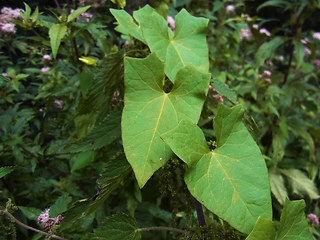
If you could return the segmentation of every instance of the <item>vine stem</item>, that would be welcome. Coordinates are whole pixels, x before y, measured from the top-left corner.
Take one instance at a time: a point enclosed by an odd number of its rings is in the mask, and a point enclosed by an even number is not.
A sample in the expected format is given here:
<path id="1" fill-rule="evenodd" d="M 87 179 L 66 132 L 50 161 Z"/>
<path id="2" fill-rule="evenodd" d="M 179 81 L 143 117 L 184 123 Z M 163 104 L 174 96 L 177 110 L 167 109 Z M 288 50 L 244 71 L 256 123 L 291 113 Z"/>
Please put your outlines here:
<path id="1" fill-rule="evenodd" d="M 201 227 L 206 225 L 204 214 L 203 210 L 202 205 L 199 201 L 195 199 L 195 204 L 198 220 L 199 226 Z"/>
<path id="2" fill-rule="evenodd" d="M 187 232 L 189 231 L 180 229 L 169 227 L 155 226 L 153 227 L 139 228 L 135 231 L 143 232 L 141 231 L 150 231 L 157 230 L 172 231 L 180 233 L 189 233 Z"/>
<path id="3" fill-rule="evenodd" d="M 61 240 L 68 240 L 66 239 L 61 237 L 53 234 L 47 233 L 35 228 L 29 226 L 23 223 L 18 220 L 11 214 L 4 209 L 5 208 L 0 207 L 0 210 L 12 220 L 21 226 L 28 229 L 50 237 Z"/>

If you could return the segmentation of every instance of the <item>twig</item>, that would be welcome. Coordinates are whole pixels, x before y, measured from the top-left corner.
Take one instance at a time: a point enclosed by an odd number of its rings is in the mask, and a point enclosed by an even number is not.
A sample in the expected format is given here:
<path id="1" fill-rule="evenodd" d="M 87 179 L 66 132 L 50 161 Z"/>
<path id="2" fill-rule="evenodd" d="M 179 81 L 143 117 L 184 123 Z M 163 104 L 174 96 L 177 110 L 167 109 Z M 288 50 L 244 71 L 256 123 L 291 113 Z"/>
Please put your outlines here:
<path id="1" fill-rule="evenodd" d="M 59 0 L 54 0 L 59 11 L 61 14 L 63 12 L 61 7 L 58 1 Z"/>
<path id="2" fill-rule="evenodd" d="M 12 215 L 4 209 L 5 208 L 0 207 L 0 210 L 5 214 L 12 220 L 21 226 L 28 229 L 50 237 L 61 240 L 68 240 L 66 239 L 56 235 L 44 232 L 35 228 L 29 226 L 25 224 L 24 224 L 18 220 Z"/>
<path id="3" fill-rule="evenodd" d="M 155 226 L 153 227 L 139 228 L 135 231 L 143 232 L 141 231 L 150 231 L 157 230 L 172 231 L 180 233 L 189 233 L 187 232 L 189 231 L 180 229 L 169 227 Z"/>

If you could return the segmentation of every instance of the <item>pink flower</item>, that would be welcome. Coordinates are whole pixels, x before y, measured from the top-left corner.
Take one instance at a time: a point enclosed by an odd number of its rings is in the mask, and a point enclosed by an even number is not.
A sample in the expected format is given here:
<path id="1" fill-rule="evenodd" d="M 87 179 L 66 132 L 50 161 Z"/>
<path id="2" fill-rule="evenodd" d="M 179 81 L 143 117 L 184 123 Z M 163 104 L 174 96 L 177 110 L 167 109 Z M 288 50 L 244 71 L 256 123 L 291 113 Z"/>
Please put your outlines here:
<path id="1" fill-rule="evenodd" d="M 270 60 L 266 60 L 266 65 L 270 66 L 271 68 L 273 66 L 273 62 Z"/>
<path id="2" fill-rule="evenodd" d="M 317 215 L 313 214 L 308 214 L 307 216 L 311 221 L 313 223 L 317 225 L 319 225 L 319 221 Z"/>
<path id="3" fill-rule="evenodd" d="M 129 45 L 130 43 L 127 39 L 124 43 L 124 45 Z"/>
<path id="4" fill-rule="evenodd" d="M 266 78 L 265 80 L 268 84 L 272 84 L 272 80 L 270 78 Z"/>
<path id="5" fill-rule="evenodd" d="M 39 215 L 38 220 L 39 223 L 42 223 L 42 225 L 45 229 L 50 230 L 55 224 L 59 224 L 63 219 L 64 218 L 60 215 L 59 215 L 55 218 L 51 218 L 49 217 L 49 213 L 50 209 L 46 209 L 43 213 Z"/>
<path id="6" fill-rule="evenodd" d="M 253 24 L 253 26 L 251 26 L 255 29 L 258 29 L 259 27 L 259 25 L 257 24 Z"/>
<path id="7" fill-rule="evenodd" d="M 272 75 L 271 71 L 267 70 L 264 70 L 263 75 L 266 76 L 270 77 Z"/>
<path id="8" fill-rule="evenodd" d="M 7 33 L 14 33 L 16 32 L 15 25 L 14 23 L 0 23 L 0 28 L 2 32 Z"/>
<path id="9" fill-rule="evenodd" d="M 320 67 L 320 59 L 316 59 L 312 62 L 318 67 Z"/>
<path id="10" fill-rule="evenodd" d="M 49 219 L 49 213 L 50 209 L 46 209 L 43 213 L 38 216 L 38 222 L 41 223 L 46 223 Z"/>
<path id="11" fill-rule="evenodd" d="M 250 30 L 251 29 L 244 29 L 244 28 L 240 30 L 240 39 L 243 40 L 245 38 L 252 38 L 252 34 Z"/>
<path id="12" fill-rule="evenodd" d="M 167 23 L 169 27 L 174 33 L 175 29 L 175 21 L 172 16 L 167 16 Z"/>
<path id="13" fill-rule="evenodd" d="M 235 10 L 235 6 L 233 5 L 227 5 L 226 10 L 228 12 L 233 12 Z"/>
<path id="14" fill-rule="evenodd" d="M 284 61 L 284 57 L 285 56 L 281 55 L 278 57 L 279 61 Z"/>
<path id="15" fill-rule="evenodd" d="M 42 61 L 52 61 L 52 59 L 50 55 L 46 54 L 42 57 Z"/>
<path id="16" fill-rule="evenodd" d="M 219 94 L 215 94 L 211 96 L 213 96 L 213 98 L 217 99 L 220 103 L 224 102 L 224 101 L 223 97 Z"/>
<path id="17" fill-rule="evenodd" d="M 304 47 L 304 51 L 306 55 L 311 55 L 312 52 L 311 51 L 308 47 Z"/>
<path id="18" fill-rule="evenodd" d="M 4 72 L 0 74 L 4 77 L 7 77 L 9 75 L 5 72 Z"/>
<path id="19" fill-rule="evenodd" d="M 262 28 L 258 31 L 262 34 L 266 34 L 267 36 L 271 36 L 270 32 L 265 28 Z"/>
<path id="20" fill-rule="evenodd" d="M 313 34 L 313 38 L 320 40 L 320 32 L 314 32 Z"/>
<path id="21" fill-rule="evenodd" d="M 54 106 L 58 109 L 63 109 L 64 104 L 62 100 L 54 100 Z"/>
<path id="22" fill-rule="evenodd" d="M 50 70 L 50 67 L 43 67 L 42 69 L 41 67 L 41 72 L 44 72 L 42 73 L 47 72 Z"/>

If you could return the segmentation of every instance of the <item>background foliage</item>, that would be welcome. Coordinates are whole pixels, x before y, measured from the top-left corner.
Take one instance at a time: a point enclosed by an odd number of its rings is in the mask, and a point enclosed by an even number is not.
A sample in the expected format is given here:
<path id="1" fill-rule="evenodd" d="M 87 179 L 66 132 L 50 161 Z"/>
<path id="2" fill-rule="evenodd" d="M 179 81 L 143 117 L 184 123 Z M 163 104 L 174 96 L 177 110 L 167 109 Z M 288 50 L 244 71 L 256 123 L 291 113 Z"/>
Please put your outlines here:
<path id="1" fill-rule="evenodd" d="M 19 17 L 2 10 L 0 17 L 0 73 L 0 178 L 0 202 L 21 222 L 39 229 L 45 230 L 37 218 L 46 208 L 50 208 L 50 218 L 57 218 L 60 214 L 65 218 L 48 231 L 68 239 L 87 239 L 114 235 L 114 239 L 124 239 L 109 231 L 111 227 L 133 229 L 124 235 L 136 240 L 141 234 L 143 239 L 197 239 L 202 230 L 198 225 L 193 200 L 183 181 L 185 163 L 173 158 L 152 177 L 141 190 L 124 154 L 121 137 L 120 122 L 124 99 L 123 62 L 125 56 L 143 58 L 151 52 L 144 43 L 115 31 L 115 19 L 108 9 L 121 7 L 121 1 L 59 1 L 59 7 L 52 1 L 26 1 L 27 4 L 3 0 L 2 7 L 21 8 L 25 10 Z M 319 91 L 320 42 L 319 15 L 320 1 L 243 1 L 174 0 L 170 1 L 128 1 L 125 10 L 131 13 L 148 3 L 164 17 L 175 16 L 184 7 L 191 15 L 204 17 L 210 20 L 207 35 L 210 65 L 208 70 L 212 73 L 211 85 L 198 124 L 205 134 L 206 140 L 214 144 L 216 137 L 212 127 L 212 120 L 221 104 L 232 106 L 240 102 L 245 108 L 244 123 L 259 146 L 268 167 L 271 188 L 274 220 L 279 223 L 280 229 L 285 228 L 280 219 L 281 212 L 290 215 L 288 199 L 293 200 L 304 199 L 306 203 L 305 214 L 313 213 L 319 215 L 318 200 L 320 152 Z M 207 228 L 207 239 L 246 239 L 243 235 L 205 209 Z M 13 225 L 4 215 L 0 215 L 2 239 L 42 239 L 42 235 Z M 181 229 L 192 229 L 192 234 L 167 231 L 151 232 L 153 226 L 168 226 Z M 319 238 L 319 226 L 310 220 L 309 225 L 315 239 Z M 5 29 L 4 24 L 10 22 L 16 24 L 12 30 Z M 303 204 L 299 202 L 298 208 L 302 215 Z M 76 12 L 71 10 L 91 5 Z"/>

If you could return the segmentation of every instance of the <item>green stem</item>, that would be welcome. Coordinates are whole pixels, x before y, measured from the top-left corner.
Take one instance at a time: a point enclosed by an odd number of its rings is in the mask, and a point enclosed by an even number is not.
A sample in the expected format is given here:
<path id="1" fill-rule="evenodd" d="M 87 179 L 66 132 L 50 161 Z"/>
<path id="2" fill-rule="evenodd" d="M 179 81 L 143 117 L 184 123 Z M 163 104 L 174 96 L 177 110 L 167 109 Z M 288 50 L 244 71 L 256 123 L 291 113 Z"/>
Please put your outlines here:
<path id="1" fill-rule="evenodd" d="M 61 240 L 68 240 L 66 239 L 56 235 L 44 232 L 35 228 L 29 226 L 25 224 L 24 224 L 18 220 L 12 215 L 8 212 L 4 208 L 0 207 L 0 210 L 12 220 L 18 224 L 19 225 L 23 227 L 33 231 L 50 237 L 53 238 Z"/>
<path id="2" fill-rule="evenodd" d="M 172 231 L 180 233 L 189 233 L 187 232 L 189 231 L 180 229 L 169 227 L 156 226 L 154 227 L 139 228 L 136 230 L 140 232 L 145 231 L 152 231 L 157 230 Z"/>

